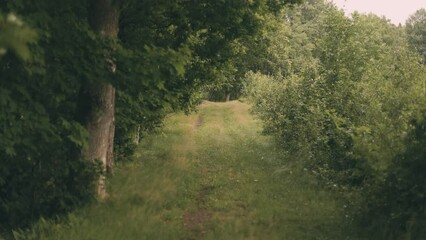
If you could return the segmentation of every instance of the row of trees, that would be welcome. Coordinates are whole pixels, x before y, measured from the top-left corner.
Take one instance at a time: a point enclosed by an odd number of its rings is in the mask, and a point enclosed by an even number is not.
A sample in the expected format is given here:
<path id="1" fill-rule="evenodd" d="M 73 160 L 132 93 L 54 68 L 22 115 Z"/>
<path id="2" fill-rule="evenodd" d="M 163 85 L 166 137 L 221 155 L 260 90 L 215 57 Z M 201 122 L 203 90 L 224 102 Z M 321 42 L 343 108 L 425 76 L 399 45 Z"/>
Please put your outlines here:
<path id="1" fill-rule="evenodd" d="M 0 226 L 11 227 L 22 226 L 41 216 L 50 216 L 66 212 L 92 199 L 96 187 L 98 196 L 105 197 L 105 172 L 112 172 L 114 156 L 120 158 L 130 156 L 141 134 L 159 125 L 166 114 L 176 110 L 188 110 L 197 102 L 194 97 L 200 88 L 226 70 L 229 60 L 233 58 L 241 41 L 256 36 L 262 24 L 262 16 L 275 11 L 293 0 L 229 0 L 224 1 L 194 0 L 110 0 L 24 1 L 0 1 L 0 124 Z"/>
<path id="2" fill-rule="evenodd" d="M 328 185 L 338 187 L 347 192 L 352 203 L 352 214 L 364 229 L 369 229 L 368 237 L 372 239 L 426 239 L 425 225 L 426 221 L 426 177 L 425 145 L 426 95 L 426 68 L 423 61 L 426 35 L 426 10 L 420 10 L 409 19 L 406 27 L 393 26 L 388 20 L 372 15 L 353 14 L 350 19 L 334 6 L 321 0 L 309 0 L 303 5 L 283 11 L 279 16 L 271 15 L 265 32 L 261 37 L 266 54 L 258 55 L 255 71 L 247 74 L 248 84 L 246 92 L 253 105 L 253 111 L 265 122 L 265 132 L 276 136 L 281 146 Z"/>

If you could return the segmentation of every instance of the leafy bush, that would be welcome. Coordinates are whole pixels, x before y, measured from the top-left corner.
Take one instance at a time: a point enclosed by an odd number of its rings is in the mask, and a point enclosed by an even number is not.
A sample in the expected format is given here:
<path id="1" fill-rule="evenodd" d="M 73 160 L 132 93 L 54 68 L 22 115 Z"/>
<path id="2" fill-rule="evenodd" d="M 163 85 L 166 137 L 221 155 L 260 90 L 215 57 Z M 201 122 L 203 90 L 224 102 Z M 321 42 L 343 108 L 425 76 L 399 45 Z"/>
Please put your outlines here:
<path id="1" fill-rule="evenodd" d="M 319 95 L 321 81 L 299 79 L 296 75 L 287 79 L 279 79 L 259 74 L 250 73 L 246 76 L 251 83 L 246 90 L 254 104 L 252 109 L 264 122 L 264 133 L 273 134 L 278 137 L 282 147 L 293 155 L 300 157 L 299 161 L 317 174 L 329 184 L 342 183 L 359 186 L 368 175 L 370 170 L 366 169 L 365 159 L 353 153 L 353 139 L 344 126 L 341 119 L 337 118 L 336 113 L 331 110 L 325 109 L 325 103 L 314 97 Z"/>
<path id="2" fill-rule="evenodd" d="M 426 168 L 426 115 L 413 123 L 413 129 L 407 137 L 405 144 L 405 150 L 394 158 L 392 164 L 389 168 L 386 178 L 375 185 L 370 189 L 366 197 L 365 207 L 361 214 L 363 223 L 370 231 L 376 239 L 422 239 L 426 238 L 426 231 L 424 227 L 426 224 L 426 178 L 425 174 Z"/>

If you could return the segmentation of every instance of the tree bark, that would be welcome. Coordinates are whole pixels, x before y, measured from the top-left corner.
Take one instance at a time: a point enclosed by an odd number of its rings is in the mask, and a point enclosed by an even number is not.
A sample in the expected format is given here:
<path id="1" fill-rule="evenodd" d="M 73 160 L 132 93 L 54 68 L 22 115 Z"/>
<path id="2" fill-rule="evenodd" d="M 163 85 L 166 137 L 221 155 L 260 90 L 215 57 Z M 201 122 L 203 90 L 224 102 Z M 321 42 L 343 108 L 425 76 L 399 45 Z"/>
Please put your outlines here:
<path id="1" fill-rule="evenodd" d="M 133 142 L 135 145 L 139 145 L 140 139 L 140 125 L 137 125 L 137 126 L 133 135 Z"/>
<path id="2" fill-rule="evenodd" d="M 83 157 L 88 160 L 92 161 L 97 160 L 101 161 L 104 172 L 107 172 L 112 166 L 112 156 L 113 148 L 111 138 L 114 138 L 114 101 L 115 89 L 109 84 L 102 84 L 90 85 L 86 90 L 90 107 L 86 122 L 86 128 L 89 134 L 88 144 L 87 148 L 83 150 Z M 100 198 L 104 198 L 107 196 L 105 182 L 105 175 L 101 175 L 97 185 L 97 193 Z"/>
<path id="3" fill-rule="evenodd" d="M 113 144 L 115 129 L 115 122 L 114 118 L 115 108 L 115 90 L 112 85 L 104 81 L 94 81 L 95 83 L 88 84 L 85 90 L 87 96 L 89 108 L 85 124 L 89 134 L 88 147 L 83 150 L 83 157 L 88 160 L 101 160 L 104 172 L 112 172 L 113 162 Z M 91 0 L 90 13 L 90 24 L 92 28 L 100 37 L 109 38 L 117 38 L 119 29 L 118 24 L 119 14 L 118 7 L 114 5 L 112 0 Z M 105 175 L 102 175 L 98 182 L 97 193 L 100 198 L 107 197 L 105 182 Z M 105 60 L 110 66 L 111 75 L 115 73 L 115 64 L 109 56 L 108 50 L 106 50 Z"/>

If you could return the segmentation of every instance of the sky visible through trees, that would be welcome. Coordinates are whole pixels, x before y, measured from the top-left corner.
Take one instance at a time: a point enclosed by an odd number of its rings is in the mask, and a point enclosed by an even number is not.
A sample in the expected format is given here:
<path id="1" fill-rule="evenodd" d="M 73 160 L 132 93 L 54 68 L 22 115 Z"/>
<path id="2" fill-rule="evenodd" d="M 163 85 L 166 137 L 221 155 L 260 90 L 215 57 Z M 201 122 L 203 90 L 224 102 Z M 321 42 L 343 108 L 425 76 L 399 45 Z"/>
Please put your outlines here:
<path id="1" fill-rule="evenodd" d="M 404 25 L 409 16 L 417 10 L 421 8 L 426 8 L 426 0 L 410 0 L 406 1 L 402 0 L 329 0 L 336 4 L 336 6 L 342 9 L 349 15 L 355 11 L 362 13 L 373 13 L 379 16 L 384 16 L 388 19 L 390 19 L 392 23 L 397 25 L 400 23 Z"/>

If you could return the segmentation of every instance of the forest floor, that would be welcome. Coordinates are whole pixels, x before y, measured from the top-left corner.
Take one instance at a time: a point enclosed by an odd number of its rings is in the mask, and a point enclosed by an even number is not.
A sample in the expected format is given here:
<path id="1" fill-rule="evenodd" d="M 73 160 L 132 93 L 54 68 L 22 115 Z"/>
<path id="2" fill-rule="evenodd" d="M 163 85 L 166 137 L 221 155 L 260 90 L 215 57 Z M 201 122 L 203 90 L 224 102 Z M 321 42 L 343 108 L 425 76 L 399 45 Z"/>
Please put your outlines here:
<path id="1" fill-rule="evenodd" d="M 264 240 L 273 239 L 305 240 L 314 239 L 355 239 L 349 226 L 344 202 L 337 191 L 323 188 L 316 178 L 297 164 L 297 160 L 279 151 L 272 138 L 261 134 L 261 124 L 250 115 L 248 105 L 237 101 L 225 103 L 216 103 L 206 102 L 199 107 L 199 111 L 191 115 L 177 114 L 168 118 L 163 129 L 158 133 L 144 139 L 134 162 L 121 165 L 109 182 L 109 199 L 104 202 L 92 204 L 69 215 L 66 220 L 60 223 L 40 222 L 26 235 L 25 239 L 67 239 L 95 240 L 138 239 L 260 239 Z"/>

